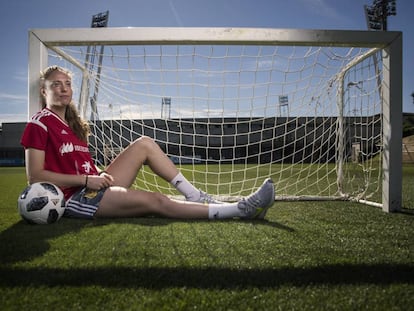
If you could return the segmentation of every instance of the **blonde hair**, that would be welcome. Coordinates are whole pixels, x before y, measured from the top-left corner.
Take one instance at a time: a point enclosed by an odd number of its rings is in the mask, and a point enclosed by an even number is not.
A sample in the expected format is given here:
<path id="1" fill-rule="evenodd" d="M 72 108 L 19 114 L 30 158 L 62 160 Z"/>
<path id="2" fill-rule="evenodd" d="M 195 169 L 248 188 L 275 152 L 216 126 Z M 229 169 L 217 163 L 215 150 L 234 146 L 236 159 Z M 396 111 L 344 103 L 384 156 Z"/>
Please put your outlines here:
<path id="1" fill-rule="evenodd" d="M 81 118 L 73 101 L 67 106 L 65 113 L 65 118 L 69 126 L 78 138 L 83 141 L 87 142 L 87 139 L 90 133 L 90 128 L 88 122 L 87 122 Z M 45 82 L 53 72 L 58 71 L 64 73 L 72 79 L 73 76 L 72 72 L 64 68 L 57 66 L 51 66 L 46 68 L 41 72 L 40 77 L 40 89 L 43 89 L 45 86 Z M 43 110 L 47 105 L 46 100 L 44 96 L 40 96 L 41 105 Z"/>

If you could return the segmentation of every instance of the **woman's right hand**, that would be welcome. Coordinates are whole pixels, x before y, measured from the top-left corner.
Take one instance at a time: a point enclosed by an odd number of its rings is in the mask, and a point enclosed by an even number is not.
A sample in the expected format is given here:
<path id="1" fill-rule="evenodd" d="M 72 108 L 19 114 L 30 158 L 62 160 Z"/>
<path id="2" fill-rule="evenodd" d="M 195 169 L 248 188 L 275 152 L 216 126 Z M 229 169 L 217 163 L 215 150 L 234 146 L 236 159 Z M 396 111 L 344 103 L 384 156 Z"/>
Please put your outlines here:
<path id="1" fill-rule="evenodd" d="M 99 175 L 88 175 L 88 180 L 86 186 L 89 189 L 95 190 L 99 190 L 105 188 L 107 188 L 114 185 L 114 181 L 113 177 L 109 174 L 105 172 Z"/>

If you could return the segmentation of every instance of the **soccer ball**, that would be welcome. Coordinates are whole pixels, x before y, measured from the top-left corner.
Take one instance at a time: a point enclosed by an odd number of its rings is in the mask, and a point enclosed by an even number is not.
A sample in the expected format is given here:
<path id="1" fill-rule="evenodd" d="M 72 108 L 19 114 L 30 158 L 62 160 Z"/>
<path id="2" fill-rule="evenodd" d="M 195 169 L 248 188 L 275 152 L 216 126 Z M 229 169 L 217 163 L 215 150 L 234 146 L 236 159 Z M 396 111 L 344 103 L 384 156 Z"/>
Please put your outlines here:
<path id="1" fill-rule="evenodd" d="M 63 214 L 65 209 L 65 202 L 63 193 L 58 187 L 50 183 L 44 182 L 39 182 L 30 185 L 23 190 L 18 199 L 18 211 L 23 219 L 27 222 L 33 224 L 49 224 L 57 222 Z"/>

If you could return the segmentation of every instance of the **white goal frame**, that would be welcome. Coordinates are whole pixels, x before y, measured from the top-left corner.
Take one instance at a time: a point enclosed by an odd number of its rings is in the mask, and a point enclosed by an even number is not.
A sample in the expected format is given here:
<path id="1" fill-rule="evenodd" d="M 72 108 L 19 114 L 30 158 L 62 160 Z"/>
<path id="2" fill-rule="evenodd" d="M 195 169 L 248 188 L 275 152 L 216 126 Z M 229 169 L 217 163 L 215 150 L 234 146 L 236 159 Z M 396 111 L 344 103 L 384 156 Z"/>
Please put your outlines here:
<path id="1" fill-rule="evenodd" d="M 87 28 L 65 29 L 33 29 L 29 31 L 28 97 L 28 113 L 29 117 L 39 110 L 39 72 L 48 66 L 48 49 L 54 49 L 59 46 L 74 46 L 143 44 L 154 45 L 190 44 L 267 45 L 329 46 L 350 47 L 378 48 L 382 50 L 383 56 L 382 67 L 383 77 L 381 90 L 382 104 L 382 127 L 383 135 L 382 170 L 382 203 L 378 205 L 386 212 L 400 211 L 402 203 L 402 37 L 402 32 L 347 31 L 343 30 L 311 30 L 236 28 L 131 28 Z"/>

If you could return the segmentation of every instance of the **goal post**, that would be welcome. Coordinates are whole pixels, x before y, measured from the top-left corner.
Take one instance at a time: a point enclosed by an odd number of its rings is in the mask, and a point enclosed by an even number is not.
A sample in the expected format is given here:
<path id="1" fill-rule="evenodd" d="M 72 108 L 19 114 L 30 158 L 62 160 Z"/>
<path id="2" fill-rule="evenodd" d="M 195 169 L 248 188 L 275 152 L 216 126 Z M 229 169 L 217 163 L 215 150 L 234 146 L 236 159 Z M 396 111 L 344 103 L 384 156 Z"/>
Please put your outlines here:
<path id="1" fill-rule="evenodd" d="M 377 206 L 388 212 L 401 209 L 402 168 L 402 33 L 395 32 L 237 28 L 78 28 L 74 29 L 34 29 L 29 31 L 28 116 L 39 110 L 39 72 L 50 64 L 65 67 L 75 72 L 75 98 L 83 117 L 90 120 L 93 135 L 90 139 L 91 150 L 99 165 L 107 165 L 113 157 L 135 139 L 143 135 L 151 136 L 195 185 L 223 200 L 233 200 L 247 194 L 269 176 L 275 181 L 277 200 L 350 200 Z M 173 196 L 178 194 L 146 168 L 138 176 L 136 187 L 160 191 Z M 86 55 L 88 46 L 107 46 L 99 64 L 84 62 L 94 58 Z M 99 86 L 97 97 L 97 111 L 91 111 L 92 86 Z M 89 69 L 100 65 L 100 76 Z"/>

